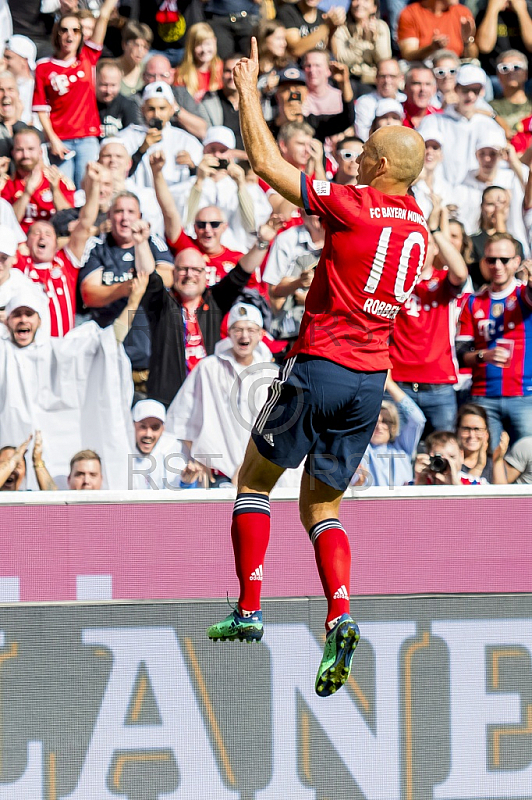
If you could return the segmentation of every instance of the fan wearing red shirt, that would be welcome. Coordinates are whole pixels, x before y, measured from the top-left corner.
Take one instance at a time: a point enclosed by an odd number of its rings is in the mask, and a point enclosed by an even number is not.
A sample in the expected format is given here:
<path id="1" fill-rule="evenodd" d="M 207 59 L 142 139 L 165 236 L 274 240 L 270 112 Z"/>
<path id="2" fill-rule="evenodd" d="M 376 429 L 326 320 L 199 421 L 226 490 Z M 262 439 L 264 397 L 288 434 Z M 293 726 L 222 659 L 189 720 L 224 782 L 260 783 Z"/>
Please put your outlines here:
<path id="1" fill-rule="evenodd" d="M 427 419 L 428 434 L 431 430 L 454 430 L 456 411 L 456 393 L 453 387 L 457 382 L 458 365 L 455 352 L 456 319 L 458 315 L 457 300 L 461 293 L 468 277 L 467 265 L 457 249 L 453 245 L 447 234 L 447 215 L 436 204 L 428 220 L 433 238 L 429 244 L 427 260 L 419 282 L 396 318 L 390 350 L 392 365 L 392 377 L 399 385 L 421 408 Z M 445 231 L 440 230 L 440 223 Z"/>
<path id="2" fill-rule="evenodd" d="M 50 155 L 55 158 L 63 171 L 80 187 L 86 164 L 98 160 L 100 124 L 95 92 L 95 66 L 100 56 L 110 16 L 119 0 L 103 0 L 91 40 L 84 44 L 80 16 L 76 13 L 69 12 L 61 16 L 55 24 L 52 33 L 53 57 L 41 59 L 37 64 L 35 72 L 35 83 L 32 109 L 37 113 L 44 132 L 49 142 Z"/>
<path id="3" fill-rule="evenodd" d="M 325 651 L 316 677 L 315 692 L 322 697 L 332 694 L 346 682 L 360 631 L 348 612 L 351 561 L 348 537 L 338 518 L 340 502 L 371 438 L 379 413 L 389 361 L 388 342 L 392 322 L 412 291 L 424 263 L 428 236 L 425 220 L 414 199 L 406 192 L 424 167 L 424 142 L 417 132 L 400 126 L 380 128 L 368 139 L 359 158 L 359 186 L 339 186 L 323 181 L 315 181 L 284 161 L 263 118 L 257 86 L 258 54 L 256 38 L 251 39 L 251 59 L 243 59 L 234 67 L 243 140 L 253 170 L 290 202 L 321 217 L 326 239 L 307 299 L 299 336 L 256 421 L 238 480 L 238 492 L 233 513 L 232 540 L 240 591 L 238 606 L 228 617 L 207 630 L 210 639 L 253 641 L 262 638 L 261 588 L 270 529 L 270 491 L 286 468 L 305 462 L 299 502 L 300 517 L 314 547 L 318 570 L 328 605 Z"/>
<path id="4" fill-rule="evenodd" d="M 36 220 L 48 221 L 57 211 L 74 207 L 75 186 L 55 167 L 45 167 L 43 164 L 40 137 L 34 128 L 26 128 L 16 133 L 13 138 L 12 157 L 15 167 L 15 174 L 13 179 L 8 180 L 1 192 L 1 196 L 12 205 L 17 219 L 25 233 Z"/>
<path id="5" fill-rule="evenodd" d="M 86 202 L 81 209 L 78 219 L 72 231 L 67 245 L 58 251 L 56 233 L 51 223 L 43 220 L 35 222 L 29 229 L 27 236 L 28 255 L 19 254 L 14 266 L 36 283 L 41 284 L 49 300 L 51 335 L 61 337 L 74 327 L 76 304 L 76 286 L 83 253 L 99 211 L 99 198 L 101 165 L 89 162 L 85 178 Z"/>
<path id="6" fill-rule="evenodd" d="M 156 197 L 163 214 L 166 240 L 173 256 L 188 248 L 194 248 L 202 254 L 206 265 L 207 287 L 212 286 L 220 281 L 238 262 L 244 253 L 230 250 L 221 244 L 221 237 L 227 226 L 223 213 L 217 206 L 207 206 L 197 212 L 194 225 L 197 239 L 193 239 L 184 233 L 181 218 L 162 172 L 166 158 L 161 150 L 150 155 L 150 164 L 152 171 Z M 252 286 L 251 281 L 248 286 Z"/>

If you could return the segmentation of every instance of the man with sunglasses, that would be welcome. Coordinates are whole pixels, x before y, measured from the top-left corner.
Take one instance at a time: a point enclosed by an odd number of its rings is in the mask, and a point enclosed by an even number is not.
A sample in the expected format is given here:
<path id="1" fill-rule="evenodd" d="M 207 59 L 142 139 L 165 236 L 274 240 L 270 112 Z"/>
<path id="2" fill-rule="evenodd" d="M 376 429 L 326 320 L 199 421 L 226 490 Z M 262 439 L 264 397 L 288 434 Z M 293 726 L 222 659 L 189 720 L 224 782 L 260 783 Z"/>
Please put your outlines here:
<path id="1" fill-rule="evenodd" d="M 481 263 L 481 270 L 488 283 L 477 293 L 469 297 L 460 314 L 457 341 L 457 353 L 462 364 L 472 369 L 473 382 L 471 392 L 473 401 L 485 408 L 488 415 L 493 447 L 498 444 L 503 428 L 509 433 L 511 443 L 532 434 L 532 279 L 523 285 L 516 281 L 515 274 L 520 264 L 516 240 L 508 233 L 496 233 L 487 241 Z"/>
<path id="2" fill-rule="evenodd" d="M 439 114 L 432 114 L 421 121 L 418 130 L 425 140 L 434 139 L 443 142 L 443 165 L 444 177 L 453 185 L 461 185 L 469 171 L 478 168 L 476 156 L 476 144 L 481 133 L 496 136 L 505 136 L 501 126 L 483 109 L 478 107 L 478 100 L 484 93 L 487 77 L 481 68 L 471 64 L 465 64 L 459 70 L 456 87 L 458 99 L 455 105 L 451 105 Z"/>
<path id="3" fill-rule="evenodd" d="M 508 130 L 512 136 L 517 132 L 520 121 L 532 113 L 532 101 L 526 96 L 525 85 L 528 78 L 528 61 L 525 55 L 517 50 L 510 50 L 500 54 L 497 59 L 497 76 L 503 92 L 503 97 L 491 101 L 490 105 L 499 117 L 506 123 Z"/>
<path id="4" fill-rule="evenodd" d="M 210 205 L 199 210 L 196 214 L 194 224 L 196 240 L 187 235 L 183 229 L 182 219 L 165 179 L 162 170 L 165 160 L 163 151 L 157 151 L 149 157 L 157 201 L 163 213 L 166 240 L 172 253 L 176 257 L 182 250 L 196 249 L 202 256 L 206 272 L 206 285 L 210 287 L 217 283 L 227 275 L 243 256 L 243 252 L 226 248 L 221 242 L 222 235 L 228 228 L 227 220 L 219 207 Z"/>

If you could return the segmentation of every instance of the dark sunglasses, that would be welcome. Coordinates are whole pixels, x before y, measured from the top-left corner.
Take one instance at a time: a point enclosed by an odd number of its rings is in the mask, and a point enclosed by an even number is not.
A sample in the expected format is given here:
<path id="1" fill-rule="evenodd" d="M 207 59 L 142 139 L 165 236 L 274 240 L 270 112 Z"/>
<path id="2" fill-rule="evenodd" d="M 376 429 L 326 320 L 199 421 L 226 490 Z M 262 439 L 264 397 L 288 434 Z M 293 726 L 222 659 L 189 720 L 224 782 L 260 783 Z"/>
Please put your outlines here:
<path id="1" fill-rule="evenodd" d="M 217 229 L 224 222 L 220 220 L 214 220 L 212 221 L 197 221 L 194 223 L 197 228 L 201 230 L 206 229 L 207 225 L 210 225 L 212 229 Z"/>
<path id="2" fill-rule="evenodd" d="M 435 77 L 440 78 L 446 77 L 448 74 L 453 76 L 457 74 L 459 68 L 434 68 L 433 71 Z"/>
<path id="3" fill-rule="evenodd" d="M 62 34 L 68 33 L 81 34 L 81 28 L 74 28 L 72 29 L 61 26 L 59 28 L 59 32 Z"/>
<path id="4" fill-rule="evenodd" d="M 508 264 L 508 262 L 512 260 L 517 256 L 507 257 L 487 257 L 486 255 L 485 259 L 486 263 L 490 265 L 494 265 L 499 261 L 504 265 Z"/>

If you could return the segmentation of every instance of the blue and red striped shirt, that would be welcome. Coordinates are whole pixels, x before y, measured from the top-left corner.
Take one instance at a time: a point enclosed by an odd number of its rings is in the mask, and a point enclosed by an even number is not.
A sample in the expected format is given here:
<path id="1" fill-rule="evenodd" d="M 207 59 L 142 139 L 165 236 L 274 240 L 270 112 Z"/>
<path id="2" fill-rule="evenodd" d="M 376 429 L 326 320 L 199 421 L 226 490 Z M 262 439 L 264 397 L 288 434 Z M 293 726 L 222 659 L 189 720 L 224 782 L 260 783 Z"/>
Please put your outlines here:
<path id="1" fill-rule="evenodd" d="M 475 363 L 472 369 L 473 384 L 472 395 L 492 397 L 528 396 L 532 395 L 532 302 L 526 286 L 514 281 L 506 290 L 496 293 L 491 291 L 487 286 L 467 299 L 460 314 L 457 341 L 472 342 L 475 350 L 492 349 L 497 346 L 497 340 L 504 339 L 511 351 L 509 362 L 503 368 L 489 363 Z"/>

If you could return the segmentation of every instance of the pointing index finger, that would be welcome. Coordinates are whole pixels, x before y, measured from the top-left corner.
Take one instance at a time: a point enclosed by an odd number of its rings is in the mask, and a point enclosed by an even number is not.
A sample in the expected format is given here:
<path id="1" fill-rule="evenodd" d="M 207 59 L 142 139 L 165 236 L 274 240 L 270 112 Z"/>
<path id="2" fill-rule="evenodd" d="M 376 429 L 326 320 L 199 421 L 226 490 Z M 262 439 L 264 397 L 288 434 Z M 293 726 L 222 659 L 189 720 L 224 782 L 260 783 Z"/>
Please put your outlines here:
<path id="1" fill-rule="evenodd" d="M 251 37 L 250 59 L 258 65 L 259 63 L 258 49 L 257 40 L 255 37 Z"/>

